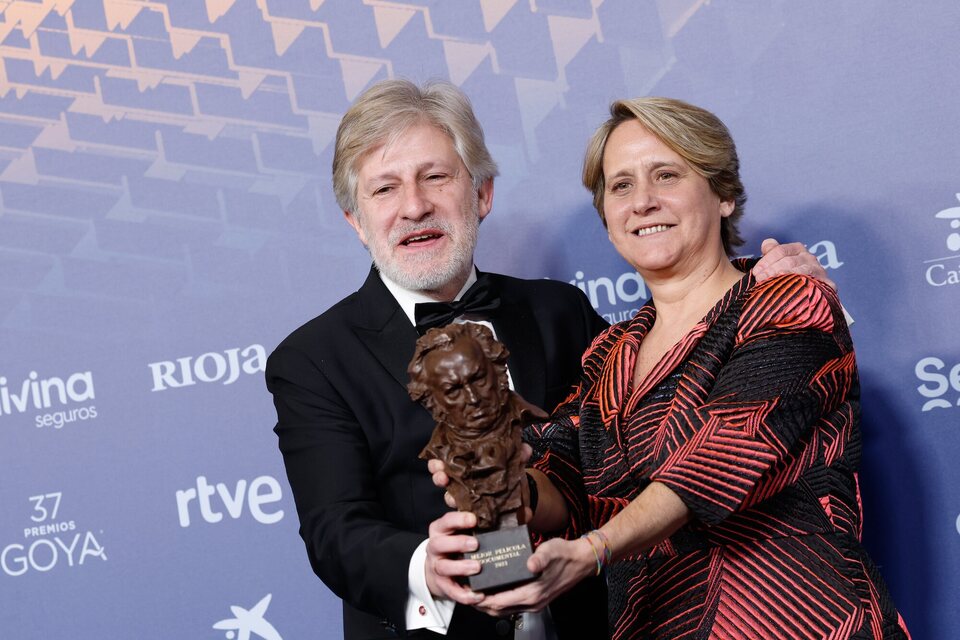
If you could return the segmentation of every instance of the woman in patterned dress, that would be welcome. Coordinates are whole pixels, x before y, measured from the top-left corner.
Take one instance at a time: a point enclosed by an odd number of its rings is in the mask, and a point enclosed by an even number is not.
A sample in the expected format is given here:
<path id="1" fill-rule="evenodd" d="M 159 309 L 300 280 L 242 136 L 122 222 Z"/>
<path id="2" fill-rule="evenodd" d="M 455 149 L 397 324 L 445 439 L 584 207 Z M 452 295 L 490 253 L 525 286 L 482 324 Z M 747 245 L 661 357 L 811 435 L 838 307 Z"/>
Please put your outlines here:
<path id="1" fill-rule="evenodd" d="M 910 637 L 873 562 L 861 545 L 859 385 L 852 343 L 835 292 L 822 282 L 802 275 L 776 276 L 758 285 L 747 262 L 728 259 L 742 242 L 736 228 L 745 200 L 735 146 L 725 126 L 712 113 L 674 99 L 645 98 L 616 102 L 589 144 L 582 176 L 615 248 L 641 274 L 653 297 L 633 319 L 615 325 L 596 339 L 584 357 L 584 372 L 578 388 L 547 422 L 528 434 L 535 447 L 531 474 L 539 497 L 531 529 L 564 535 L 542 543 L 528 564 L 540 579 L 514 590 L 486 596 L 477 606 L 494 616 L 540 608 L 576 582 L 605 566 L 610 598 L 610 631 L 613 638 L 906 638 Z"/>

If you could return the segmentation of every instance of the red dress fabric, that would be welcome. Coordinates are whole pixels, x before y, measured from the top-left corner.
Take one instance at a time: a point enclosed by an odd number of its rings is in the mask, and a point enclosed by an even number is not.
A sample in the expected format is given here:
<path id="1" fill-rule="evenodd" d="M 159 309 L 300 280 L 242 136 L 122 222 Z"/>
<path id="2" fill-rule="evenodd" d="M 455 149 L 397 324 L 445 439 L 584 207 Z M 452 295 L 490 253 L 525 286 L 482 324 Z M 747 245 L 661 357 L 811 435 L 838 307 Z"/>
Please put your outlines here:
<path id="1" fill-rule="evenodd" d="M 877 570 L 860 543 L 861 508 L 857 474 L 861 454 L 858 375 L 850 336 L 834 292 L 817 280 L 797 275 L 775 277 L 758 285 L 749 273 L 675 346 L 634 389 L 631 384 L 639 345 L 654 323 L 655 308 L 647 303 L 633 319 L 614 326 L 598 337 L 585 355 L 582 383 L 546 425 L 535 426 L 535 466 L 548 475 L 569 501 L 571 516 L 568 537 L 600 526 L 621 510 L 653 480 L 665 484 L 679 495 L 694 516 L 686 526 L 644 554 L 618 562 L 607 569 L 612 638 L 754 638 L 773 639 L 910 638 Z"/>

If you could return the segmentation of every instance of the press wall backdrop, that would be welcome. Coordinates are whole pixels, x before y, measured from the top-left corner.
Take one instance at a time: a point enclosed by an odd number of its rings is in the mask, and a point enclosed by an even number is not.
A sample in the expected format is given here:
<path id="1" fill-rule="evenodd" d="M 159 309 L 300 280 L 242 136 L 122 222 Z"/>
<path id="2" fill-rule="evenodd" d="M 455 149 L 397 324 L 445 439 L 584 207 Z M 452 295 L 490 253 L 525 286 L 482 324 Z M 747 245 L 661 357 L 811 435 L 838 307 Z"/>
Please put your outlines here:
<path id="1" fill-rule="evenodd" d="M 499 168 L 493 214 L 483 223 L 477 265 L 487 270 L 574 282 L 611 322 L 629 317 L 646 299 L 645 287 L 611 248 L 578 178 L 583 146 L 612 99 L 650 94 L 678 97 L 714 110 L 730 127 L 739 146 L 749 201 L 743 226 L 751 255 L 765 236 L 805 243 L 827 269 L 851 315 L 863 387 L 865 539 L 916 638 L 960 638 L 960 94 L 960 12 L 956 0 L 848 2 L 765 0 L 169 0 L 0 0 L 0 637 L 18 639 L 76 638 L 297 639 L 341 637 L 339 602 L 310 572 L 272 427 L 276 417 L 262 378 L 266 356 L 285 335 L 361 285 L 370 260 L 334 202 L 330 180 L 333 136 L 341 114 L 363 89 L 384 78 L 448 78 L 471 96 Z"/>

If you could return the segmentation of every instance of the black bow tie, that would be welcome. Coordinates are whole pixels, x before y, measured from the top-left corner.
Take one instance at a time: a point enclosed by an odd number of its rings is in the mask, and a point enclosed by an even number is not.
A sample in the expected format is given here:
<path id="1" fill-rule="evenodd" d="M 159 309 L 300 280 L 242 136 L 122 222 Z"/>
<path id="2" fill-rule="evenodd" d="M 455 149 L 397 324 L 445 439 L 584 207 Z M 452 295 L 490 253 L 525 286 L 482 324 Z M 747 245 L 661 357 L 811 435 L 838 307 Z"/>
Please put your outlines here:
<path id="1" fill-rule="evenodd" d="M 457 318 L 466 314 L 486 314 L 500 307 L 500 298 L 494 290 L 486 274 L 480 274 L 477 280 L 464 294 L 459 301 L 444 302 L 416 303 L 414 310 L 417 332 L 422 335 L 431 328 L 444 326 L 452 322 Z"/>

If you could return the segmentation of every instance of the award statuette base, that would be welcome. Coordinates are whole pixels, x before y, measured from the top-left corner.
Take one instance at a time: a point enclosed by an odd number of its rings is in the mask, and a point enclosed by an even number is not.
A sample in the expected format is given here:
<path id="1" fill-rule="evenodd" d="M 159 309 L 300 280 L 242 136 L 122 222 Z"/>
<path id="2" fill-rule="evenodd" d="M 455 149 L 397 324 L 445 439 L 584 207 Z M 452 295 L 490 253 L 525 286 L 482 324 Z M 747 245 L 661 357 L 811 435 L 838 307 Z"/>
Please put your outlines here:
<path id="1" fill-rule="evenodd" d="M 505 589 L 534 579 L 536 576 L 527 569 L 527 561 L 532 554 L 532 547 L 526 524 L 475 534 L 478 541 L 478 551 L 464 554 L 466 558 L 479 561 L 481 565 L 480 573 L 467 577 L 467 584 L 472 590 L 489 593 Z"/>

